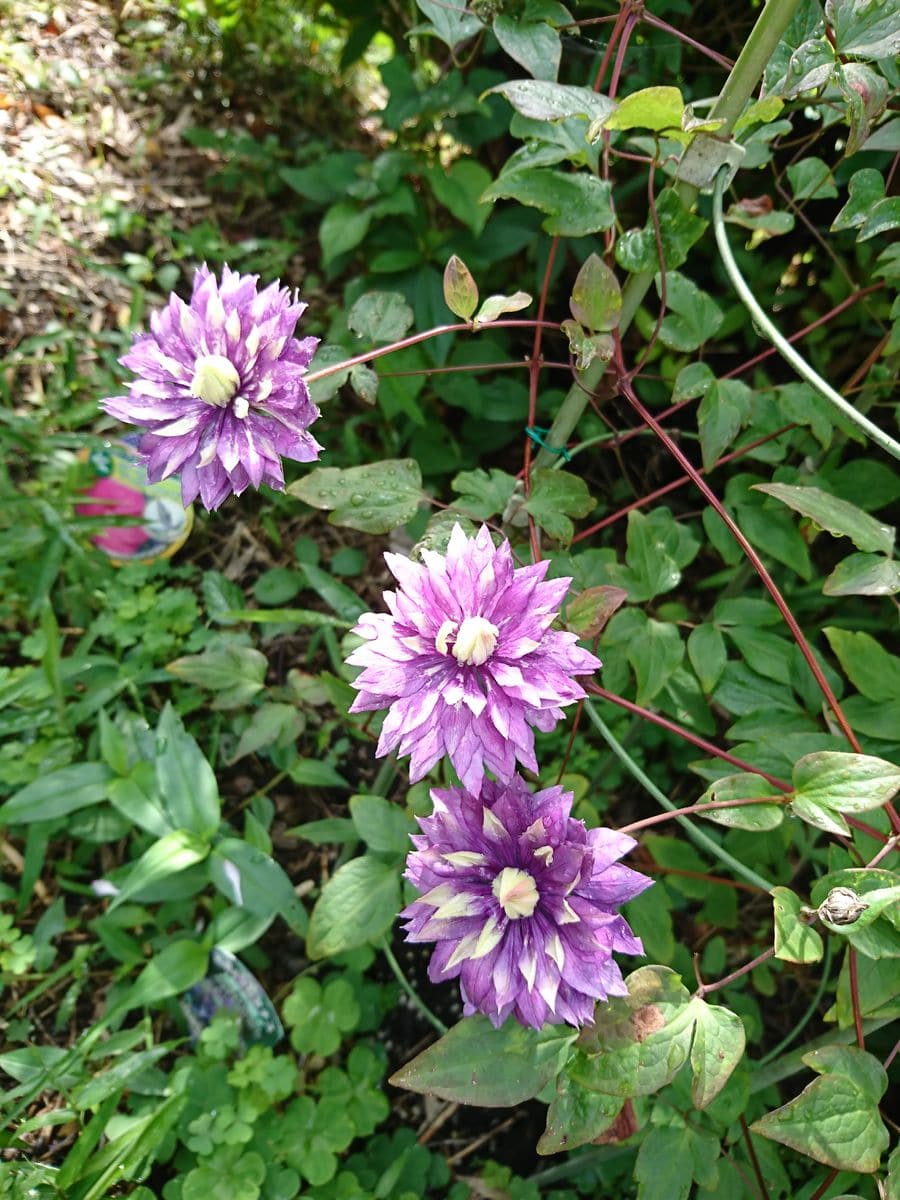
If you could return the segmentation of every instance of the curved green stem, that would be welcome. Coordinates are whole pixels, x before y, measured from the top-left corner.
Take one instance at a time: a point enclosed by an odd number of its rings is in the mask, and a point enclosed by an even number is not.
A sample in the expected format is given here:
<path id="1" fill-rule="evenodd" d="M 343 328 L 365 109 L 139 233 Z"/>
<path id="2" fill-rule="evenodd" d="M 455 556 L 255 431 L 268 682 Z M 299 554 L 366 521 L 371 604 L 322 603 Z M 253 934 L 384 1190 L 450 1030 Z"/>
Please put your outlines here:
<path id="1" fill-rule="evenodd" d="M 403 990 L 423 1016 L 439 1034 L 443 1035 L 448 1032 L 448 1028 L 424 1003 L 406 977 L 399 963 L 393 953 L 386 939 L 381 942 L 381 949 L 395 977 Z"/>
<path id="2" fill-rule="evenodd" d="M 590 700 L 584 700 L 584 707 L 590 720 L 609 747 L 630 773 L 661 806 L 669 812 L 675 814 L 678 808 L 653 782 L 631 757 L 605 724 Z M 721 847 L 715 840 L 696 828 L 687 817 L 675 815 L 674 819 L 683 826 L 690 839 L 724 865 L 748 882 L 766 892 L 771 892 L 775 885 L 748 867 Z"/>
<path id="3" fill-rule="evenodd" d="M 727 180 L 727 170 L 720 170 L 715 183 L 713 195 L 713 224 L 716 241 L 723 264 L 735 290 L 756 324 L 773 344 L 783 358 L 828 401 L 881 448 L 895 458 L 900 459 L 900 445 L 847 401 L 818 374 L 782 335 L 761 307 L 742 275 L 733 256 L 724 225 L 723 206 L 723 195 Z"/>

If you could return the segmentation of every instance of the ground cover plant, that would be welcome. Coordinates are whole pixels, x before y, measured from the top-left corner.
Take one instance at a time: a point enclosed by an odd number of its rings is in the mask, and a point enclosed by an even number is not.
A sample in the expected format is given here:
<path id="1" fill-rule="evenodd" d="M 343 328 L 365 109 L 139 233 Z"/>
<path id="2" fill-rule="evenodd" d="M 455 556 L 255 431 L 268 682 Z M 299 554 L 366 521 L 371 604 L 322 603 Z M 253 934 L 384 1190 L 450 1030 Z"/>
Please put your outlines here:
<path id="1" fill-rule="evenodd" d="M 287 5 L 282 0 L 85 10 L 104 48 L 100 64 L 56 52 L 80 33 L 66 8 L 27 14 L 8 0 L 13 32 L 0 37 L 9 237 L 3 287 L 0 752 L 3 1196 L 215 1200 L 629 1196 L 884 1200 L 900 1194 L 889 1077 L 897 1072 L 900 659 L 893 651 L 900 572 L 896 566 L 898 283 L 897 0 L 775 0 L 737 15 L 716 3 L 455 3 Z M 120 184 L 99 198 L 60 188 L 54 145 L 96 167 L 128 142 Z M 71 280 L 38 301 L 29 264 L 69 245 Z M 189 174 L 148 203 L 171 150 Z M 200 191 L 201 212 L 170 199 Z"/>

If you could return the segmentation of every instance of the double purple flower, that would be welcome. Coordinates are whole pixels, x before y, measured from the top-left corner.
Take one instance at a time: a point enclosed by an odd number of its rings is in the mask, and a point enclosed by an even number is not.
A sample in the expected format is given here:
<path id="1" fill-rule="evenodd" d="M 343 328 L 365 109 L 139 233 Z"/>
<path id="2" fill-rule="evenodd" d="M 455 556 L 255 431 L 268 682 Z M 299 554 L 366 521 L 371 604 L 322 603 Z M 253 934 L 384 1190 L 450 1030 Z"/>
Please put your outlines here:
<path id="1" fill-rule="evenodd" d="M 224 266 L 220 284 L 205 266 L 197 270 L 189 305 L 173 294 L 164 310 L 151 316 L 151 332 L 136 337 L 130 351 L 119 361 L 136 374 L 127 395 L 108 398 L 102 403 L 109 415 L 144 428 L 138 450 L 145 456 L 149 480 L 154 483 L 180 471 L 184 505 L 199 496 L 206 509 L 217 509 L 228 496 L 265 483 L 278 490 L 284 487 L 281 457 L 307 462 L 317 459 L 321 447 L 307 430 L 320 414 L 311 400 L 303 377 L 319 340 L 315 338 L 294 339 L 293 331 L 306 306 L 276 283 L 258 292 L 256 276 L 244 276 Z"/>
<path id="2" fill-rule="evenodd" d="M 627 991 L 612 951 L 643 954 L 642 945 L 616 908 L 641 892 L 653 881 L 616 861 L 636 844 L 631 837 L 606 829 L 589 829 L 570 817 L 572 795 L 555 786 L 534 794 L 517 775 L 507 785 L 485 780 L 478 797 L 459 789 L 433 790 L 433 816 L 419 819 L 423 834 L 411 838 L 416 848 L 408 857 L 406 876 L 422 894 L 403 911 L 407 941 L 437 943 L 429 964 L 429 978 L 435 983 L 459 977 L 465 1013 L 484 1012 L 497 1027 L 511 1014 L 522 1024 L 539 1028 L 549 1022 L 592 1023 L 595 1002 Z"/>
<path id="3" fill-rule="evenodd" d="M 563 716 L 562 708 L 586 695 L 573 676 L 592 674 L 601 664 L 594 655 L 578 646 L 575 634 L 550 629 L 571 582 L 568 578 L 546 581 L 547 562 L 515 569 L 508 541 L 494 547 L 489 530 L 484 525 L 472 540 L 456 525 L 444 556 L 423 550 L 421 564 L 393 553 L 384 556 L 400 587 L 384 594 L 390 613 L 362 615 L 354 631 L 367 639 L 346 661 L 364 669 L 353 683 L 359 692 L 350 712 L 388 708 L 376 753 L 381 756 L 395 749 L 402 755 L 410 754 L 410 780 L 420 780 L 443 756 L 448 756 L 467 791 L 477 795 L 487 766 L 502 781 L 513 777 L 517 761 L 537 772 L 533 728 L 549 732 Z"/>

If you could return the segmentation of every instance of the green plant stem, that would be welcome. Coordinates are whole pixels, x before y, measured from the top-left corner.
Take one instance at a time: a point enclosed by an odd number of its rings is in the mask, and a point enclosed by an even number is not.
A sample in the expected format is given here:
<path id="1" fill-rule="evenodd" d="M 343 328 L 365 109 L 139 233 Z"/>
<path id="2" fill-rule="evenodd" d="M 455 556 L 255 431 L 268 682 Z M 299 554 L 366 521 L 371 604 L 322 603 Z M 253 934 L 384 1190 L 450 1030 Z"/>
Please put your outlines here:
<path id="1" fill-rule="evenodd" d="M 382 951 L 395 977 L 403 990 L 423 1016 L 439 1034 L 443 1035 L 448 1032 L 448 1028 L 424 1003 L 406 977 L 399 963 L 393 953 L 386 939 L 383 939 L 381 946 Z"/>
<path id="2" fill-rule="evenodd" d="M 713 228 L 722 262 L 734 288 L 753 319 L 754 324 L 762 330 L 785 360 L 828 401 L 882 449 L 896 459 L 900 459 L 900 445 L 847 401 L 818 374 L 782 335 L 763 310 L 742 275 L 733 256 L 724 225 L 723 206 L 723 195 L 727 180 L 727 170 L 720 170 L 716 180 L 713 196 Z"/>
<path id="3" fill-rule="evenodd" d="M 670 813 L 677 814 L 678 808 L 653 782 L 632 758 L 606 725 L 590 700 L 584 700 L 584 707 L 590 720 L 609 747 L 630 773 L 661 806 Z M 676 814 L 673 818 L 681 824 L 692 841 L 745 880 L 769 894 L 775 885 L 745 865 L 721 847 L 715 840 L 696 828 L 688 818 Z"/>
<path id="4" fill-rule="evenodd" d="M 723 121 L 716 137 L 727 139 L 736 120 L 754 91 L 763 72 L 801 0 L 768 0 L 710 111 L 710 118 Z M 606 369 L 605 364 L 593 363 L 569 391 L 562 403 L 547 438 L 548 444 L 555 446 L 566 445 L 588 402 L 588 394 L 595 390 Z M 619 326 L 620 336 L 628 329 L 655 276 L 655 271 L 645 271 L 631 275 L 623 291 Z M 695 202 L 698 192 L 694 185 L 679 181 L 674 186 L 677 194 L 687 209 Z M 552 456 L 540 450 L 534 461 L 534 467 L 546 467 Z"/>
<path id="5" fill-rule="evenodd" d="M 381 763 L 371 788 L 371 794 L 387 798 L 391 784 L 398 770 L 396 755 L 392 753 Z"/>
<path id="6" fill-rule="evenodd" d="M 821 1002 L 829 982 L 833 953 L 833 939 L 828 938 L 825 944 L 825 955 L 820 978 L 814 995 L 806 1010 L 792 1030 L 769 1052 L 758 1060 L 758 1066 L 762 1067 L 779 1058 L 796 1039 L 816 1013 Z"/>

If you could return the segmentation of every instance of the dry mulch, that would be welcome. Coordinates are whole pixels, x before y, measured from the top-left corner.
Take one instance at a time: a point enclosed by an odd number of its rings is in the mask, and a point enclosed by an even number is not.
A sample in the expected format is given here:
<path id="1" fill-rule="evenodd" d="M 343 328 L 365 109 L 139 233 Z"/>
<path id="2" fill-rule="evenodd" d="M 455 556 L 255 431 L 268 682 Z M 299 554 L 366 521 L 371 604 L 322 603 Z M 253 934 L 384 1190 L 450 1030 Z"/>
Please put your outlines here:
<path id="1" fill-rule="evenodd" d="M 70 323 L 97 332 L 107 325 L 125 323 L 133 290 L 120 271 L 121 255 L 108 246 L 116 212 L 125 211 L 151 217 L 166 210 L 177 224 L 194 224 L 212 205 L 202 189 L 208 161 L 181 141 L 181 130 L 193 121 L 190 106 L 167 118 L 157 103 L 141 106 L 128 81 L 135 71 L 133 33 L 127 46 L 117 37 L 129 10 L 86 0 L 65 0 L 52 6 L 30 6 L 23 0 L 0 0 L 0 352 L 14 347 L 25 337 Z"/>

